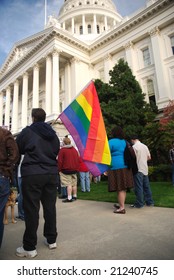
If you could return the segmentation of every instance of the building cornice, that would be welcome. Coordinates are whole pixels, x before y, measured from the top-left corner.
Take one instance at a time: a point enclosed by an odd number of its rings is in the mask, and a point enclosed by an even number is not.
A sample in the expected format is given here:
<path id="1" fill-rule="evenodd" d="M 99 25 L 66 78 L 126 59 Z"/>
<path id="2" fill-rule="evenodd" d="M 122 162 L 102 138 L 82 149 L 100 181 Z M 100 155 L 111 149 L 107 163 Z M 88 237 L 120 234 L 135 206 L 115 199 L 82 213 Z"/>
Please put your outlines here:
<path id="1" fill-rule="evenodd" d="M 48 42 L 52 39 L 57 39 L 61 40 L 65 43 L 67 44 L 71 44 L 75 47 L 79 48 L 82 52 L 82 50 L 88 53 L 89 53 L 89 46 L 78 39 L 71 36 L 69 32 L 63 29 L 59 29 L 55 27 L 50 27 L 49 29 L 49 33 L 45 34 L 39 42 L 39 43 L 26 53 L 26 55 L 19 60 L 8 70 L 7 71 L 8 63 L 12 55 L 14 56 L 14 53 L 12 53 L 4 66 L 0 74 L 0 82 L 4 81 L 4 80 L 21 66 L 27 61 L 35 54 Z M 23 40 L 23 45 L 34 42 L 35 41 L 37 42 L 38 37 L 37 37 L 27 40 Z M 22 45 L 22 44 L 18 45 L 16 43 L 16 46 L 21 47 Z"/>

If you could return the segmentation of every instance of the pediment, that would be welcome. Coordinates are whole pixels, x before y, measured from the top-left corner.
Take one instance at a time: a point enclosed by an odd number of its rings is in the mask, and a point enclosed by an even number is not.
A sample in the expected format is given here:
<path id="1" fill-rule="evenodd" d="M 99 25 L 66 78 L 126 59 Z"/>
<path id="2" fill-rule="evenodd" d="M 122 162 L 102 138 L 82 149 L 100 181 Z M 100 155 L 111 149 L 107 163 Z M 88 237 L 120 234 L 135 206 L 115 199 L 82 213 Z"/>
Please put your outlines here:
<path id="1" fill-rule="evenodd" d="M 0 74 L 4 74 L 10 70 L 10 69 L 27 55 L 33 49 L 49 34 L 50 30 L 50 28 L 49 28 L 24 39 L 19 41 L 16 43 L 14 45 L 7 57 L 5 61 L 0 70 Z"/>

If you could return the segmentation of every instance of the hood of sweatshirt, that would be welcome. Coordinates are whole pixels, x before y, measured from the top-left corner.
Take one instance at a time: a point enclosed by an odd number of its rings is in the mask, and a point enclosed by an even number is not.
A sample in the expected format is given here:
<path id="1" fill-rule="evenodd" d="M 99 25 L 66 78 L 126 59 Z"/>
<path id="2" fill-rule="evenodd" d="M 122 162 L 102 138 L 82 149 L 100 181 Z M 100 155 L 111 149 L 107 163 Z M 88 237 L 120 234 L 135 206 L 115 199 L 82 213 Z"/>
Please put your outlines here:
<path id="1" fill-rule="evenodd" d="M 50 125 L 44 122 L 36 122 L 30 125 L 30 129 L 40 136 L 41 137 L 46 140 L 52 140 L 56 135 L 56 133 Z"/>

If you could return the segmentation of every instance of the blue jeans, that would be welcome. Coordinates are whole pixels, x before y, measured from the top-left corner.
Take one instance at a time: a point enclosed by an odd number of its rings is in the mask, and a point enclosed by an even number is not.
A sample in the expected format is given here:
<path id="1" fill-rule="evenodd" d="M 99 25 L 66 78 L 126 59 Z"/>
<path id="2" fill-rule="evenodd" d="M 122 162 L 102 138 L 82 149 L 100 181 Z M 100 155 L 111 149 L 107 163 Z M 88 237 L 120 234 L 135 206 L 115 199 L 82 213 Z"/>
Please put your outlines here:
<path id="1" fill-rule="evenodd" d="M 7 202 L 9 194 L 10 194 L 10 183 L 9 179 L 5 177 L 0 174 L 0 247 L 1 247 L 3 236 L 4 230 L 4 226 L 3 222 L 4 216 L 5 206 Z"/>
<path id="2" fill-rule="evenodd" d="M 90 179 L 89 172 L 79 172 L 80 176 L 81 189 L 83 192 L 88 191 L 86 192 L 90 192 Z"/>
<path id="3" fill-rule="evenodd" d="M 22 187 L 21 184 L 22 186 L 22 178 L 20 177 L 18 177 L 18 193 L 19 191 L 18 200 L 18 217 L 22 218 L 23 220 L 24 218 L 24 216 L 23 203 Z"/>
<path id="4" fill-rule="evenodd" d="M 152 194 L 149 181 L 148 175 L 144 175 L 143 173 L 139 172 L 134 175 L 135 190 L 136 200 L 137 201 L 133 204 L 137 207 L 140 208 L 144 206 L 144 202 L 145 202 L 147 206 L 154 205 L 154 202 L 152 198 Z"/>

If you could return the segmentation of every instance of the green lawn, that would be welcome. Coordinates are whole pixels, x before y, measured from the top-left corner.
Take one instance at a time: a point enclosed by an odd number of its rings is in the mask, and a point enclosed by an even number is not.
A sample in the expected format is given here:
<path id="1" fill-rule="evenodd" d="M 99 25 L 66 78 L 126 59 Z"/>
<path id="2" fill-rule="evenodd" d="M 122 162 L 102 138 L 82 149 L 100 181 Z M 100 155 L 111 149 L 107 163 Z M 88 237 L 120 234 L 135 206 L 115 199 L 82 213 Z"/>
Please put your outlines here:
<path id="1" fill-rule="evenodd" d="M 154 201 L 155 202 L 155 206 L 163 207 L 167 207 L 174 208 L 174 188 L 170 182 L 152 182 L 150 183 L 151 187 Z M 95 183 L 91 183 L 91 192 L 89 193 L 82 193 L 80 189 L 80 187 L 78 187 L 78 197 L 79 199 L 90 200 L 101 201 L 110 202 L 114 202 L 114 204 L 117 200 L 117 197 L 115 192 L 109 193 L 107 187 L 107 181 L 102 181 L 96 184 Z M 133 191 L 131 189 L 131 192 L 127 194 L 126 200 L 126 204 L 133 204 L 135 200 L 135 195 Z"/>

